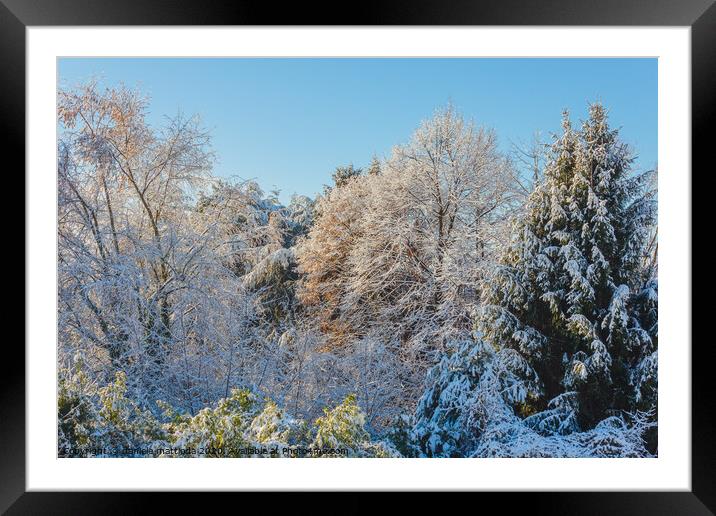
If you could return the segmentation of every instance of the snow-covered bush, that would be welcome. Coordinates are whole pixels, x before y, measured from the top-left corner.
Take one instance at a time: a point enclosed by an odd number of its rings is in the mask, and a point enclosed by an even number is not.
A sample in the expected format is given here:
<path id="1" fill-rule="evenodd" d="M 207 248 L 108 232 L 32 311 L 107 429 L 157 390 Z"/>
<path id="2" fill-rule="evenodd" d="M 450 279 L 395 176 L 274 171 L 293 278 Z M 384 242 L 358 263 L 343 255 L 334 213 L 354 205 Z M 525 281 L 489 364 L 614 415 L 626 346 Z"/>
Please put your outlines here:
<path id="1" fill-rule="evenodd" d="M 349 395 L 341 404 L 330 410 L 326 408 L 324 415 L 316 420 L 317 432 L 312 444 L 317 447 L 324 448 L 346 448 L 354 453 L 358 450 L 368 441 L 369 437 L 365 429 L 365 416 L 356 403 L 356 395 Z"/>
<path id="2" fill-rule="evenodd" d="M 118 372 L 114 381 L 100 388 L 89 382 L 79 365 L 73 372 L 64 371 L 59 390 L 58 411 L 59 456 L 91 456 L 216 457 L 274 457 L 278 456 L 301 457 L 393 457 L 401 455 L 388 441 L 372 440 L 365 428 L 365 415 L 356 403 L 356 397 L 352 394 L 332 409 L 324 408 L 324 415 L 310 424 L 290 416 L 272 400 L 262 401 L 248 389 L 233 389 L 228 397 L 220 399 L 216 404 L 204 408 L 194 415 L 179 412 L 165 402 L 156 402 L 164 410 L 161 422 L 148 411 L 141 411 L 134 402 L 127 398 L 124 373 Z"/>
<path id="3" fill-rule="evenodd" d="M 77 355 L 72 368 L 61 371 L 58 389 L 58 456 L 142 456 L 141 448 L 154 443 L 161 442 L 167 437 L 164 430 L 150 412 L 141 410 L 134 401 L 126 397 L 126 375 L 121 371 L 116 373 L 113 381 L 100 388 L 88 380 L 81 355 Z"/>
<path id="4" fill-rule="evenodd" d="M 409 455 L 433 457 L 647 457 L 651 455 L 646 448 L 645 433 L 655 425 L 649 414 L 639 412 L 609 417 L 601 421 L 592 430 L 580 431 L 576 419 L 575 393 L 566 393 L 550 401 L 546 410 L 522 417 L 525 402 L 537 394 L 534 374 L 524 360 L 512 349 L 496 350 L 480 338 L 450 346 L 452 352 L 430 371 L 429 378 L 431 385 L 419 402 L 409 436 Z"/>
<path id="5" fill-rule="evenodd" d="M 304 421 L 293 418 L 289 416 L 271 400 L 267 400 L 262 411 L 253 419 L 246 432 L 247 437 L 252 441 L 265 445 L 295 446 L 307 441 L 309 431 L 309 427 Z"/>
<path id="6" fill-rule="evenodd" d="M 90 446 L 98 416 L 95 405 L 96 387 L 91 383 L 89 378 L 83 370 L 82 356 L 78 354 L 74 358 L 71 369 L 65 369 L 60 371 L 58 379 L 58 445 L 60 457 L 69 455 L 69 448 L 73 446 L 80 447 Z"/>
<path id="7" fill-rule="evenodd" d="M 366 417 L 356 402 L 355 394 L 350 394 L 338 405 L 332 409 L 324 409 L 324 415 L 315 421 L 315 436 L 310 446 L 317 449 L 338 450 L 337 454 L 325 453 L 320 456 L 343 456 L 346 451 L 349 457 L 378 457 L 382 458 L 395 457 L 400 457 L 401 453 L 387 440 L 381 440 L 373 441 L 365 428 Z"/>
<path id="8" fill-rule="evenodd" d="M 173 420 L 166 427 L 169 437 L 168 441 L 172 446 L 187 450 L 195 450 L 196 455 L 210 457 L 225 457 L 236 456 L 237 450 L 246 449 L 250 442 L 246 439 L 245 432 L 260 409 L 260 405 L 253 393 L 246 389 L 232 389 L 230 396 L 219 400 L 215 407 L 205 407 L 192 417 L 171 415 Z"/>

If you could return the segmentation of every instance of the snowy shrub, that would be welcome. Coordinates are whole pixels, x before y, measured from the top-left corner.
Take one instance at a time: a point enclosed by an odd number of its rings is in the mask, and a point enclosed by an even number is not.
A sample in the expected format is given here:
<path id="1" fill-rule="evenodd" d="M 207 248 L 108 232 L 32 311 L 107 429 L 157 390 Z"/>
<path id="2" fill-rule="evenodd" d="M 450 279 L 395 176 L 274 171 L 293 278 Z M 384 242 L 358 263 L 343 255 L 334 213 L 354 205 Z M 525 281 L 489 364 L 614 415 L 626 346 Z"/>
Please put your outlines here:
<path id="1" fill-rule="evenodd" d="M 141 411 L 126 395 L 125 374 L 117 373 L 115 380 L 100 388 L 88 383 L 86 376 L 79 367 L 73 372 L 63 371 L 58 400 L 59 436 L 59 456 L 147 456 L 178 457 L 273 457 L 277 456 L 374 457 L 398 457 L 402 455 L 388 440 L 372 440 L 365 428 L 365 415 L 357 405 L 355 395 L 350 395 L 333 409 L 325 408 L 324 414 L 311 425 L 290 416 L 272 400 L 262 401 L 247 389 L 232 389 L 229 397 L 220 399 L 215 405 L 203 408 L 195 415 L 183 414 L 164 402 L 156 402 L 163 410 L 163 423 L 150 413 Z"/>
<path id="2" fill-rule="evenodd" d="M 244 433 L 259 410 L 258 401 L 254 395 L 246 389 L 232 389 L 230 396 L 219 401 L 215 407 L 206 407 L 193 417 L 184 416 L 176 419 L 167 425 L 170 443 L 177 448 L 196 450 L 197 455 L 210 457 L 225 456 L 231 456 L 238 450 L 247 448 L 248 442 Z"/>
<path id="3" fill-rule="evenodd" d="M 427 379 L 428 387 L 418 404 L 414 418 L 412 437 L 420 455 L 446 457 L 460 457 L 469 455 L 479 442 L 487 424 L 497 418 L 513 416 L 513 407 L 517 407 L 538 394 L 538 385 L 529 377 L 534 376 L 524 360 L 512 350 L 496 351 L 478 336 L 473 340 L 467 340 L 449 345 L 448 355 L 429 372 Z"/>
<path id="4" fill-rule="evenodd" d="M 309 429 L 304 421 L 298 420 L 288 416 L 272 400 L 267 400 L 262 411 L 252 420 L 246 432 L 247 438 L 254 442 L 260 443 L 266 445 L 278 444 L 283 445 L 297 445 L 307 440 Z"/>
<path id="5" fill-rule="evenodd" d="M 162 441 L 166 436 L 160 424 L 150 412 L 141 410 L 132 400 L 126 397 L 126 375 L 120 371 L 116 373 L 114 381 L 100 388 L 88 382 L 86 374 L 82 369 L 82 359 L 78 356 L 71 371 L 62 371 L 58 394 L 58 418 L 59 436 L 58 447 L 60 456 L 142 456 L 141 448 L 149 444 Z"/>
<path id="6" fill-rule="evenodd" d="M 370 438 L 364 427 L 365 423 L 365 415 L 357 405 L 355 395 L 350 394 L 341 404 L 330 410 L 325 408 L 324 416 L 317 419 L 315 423 L 317 430 L 312 445 L 319 448 L 347 449 L 352 453 L 357 453 Z"/>
<path id="7" fill-rule="evenodd" d="M 76 354 L 71 370 L 61 370 L 58 383 L 58 446 L 61 456 L 69 454 L 68 449 L 73 446 L 80 447 L 90 446 L 94 428 L 97 423 L 98 416 L 93 399 L 96 395 L 96 390 L 83 370 L 82 356 Z"/>
<path id="8" fill-rule="evenodd" d="M 537 393 L 535 384 L 521 380 L 527 371 L 524 362 L 504 350 L 497 351 L 478 339 L 477 342 L 465 342 L 453 347 L 453 353 L 432 369 L 428 378 L 433 383 L 419 403 L 410 436 L 413 455 L 432 457 L 648 457 L 644 434 L 655 425 L 650 414 L 638 413 L 606 418 L 589 431 L 580 431 L 576 418 L 576 396 L 572 393 L 566 393 L 550 401 L 546 410 L 522 418 L 519 414 L 522 404 Z"/>
<path id="9" fill-rule="evenodd" d="M 598 423 L 594 429 L 584 432 L 577 432 L 565 435 L 544 435 L 532 429 L 514 416 L 492 421 L 486 427 L 480 445 L 468 456 L 475 457 L 523 457 L 572 458 L 648 457 L 652 456 L 646 448 L 644 434 L 656 424 L 648 418 L 640 415 L 635 418 L 613 416 Z"/>

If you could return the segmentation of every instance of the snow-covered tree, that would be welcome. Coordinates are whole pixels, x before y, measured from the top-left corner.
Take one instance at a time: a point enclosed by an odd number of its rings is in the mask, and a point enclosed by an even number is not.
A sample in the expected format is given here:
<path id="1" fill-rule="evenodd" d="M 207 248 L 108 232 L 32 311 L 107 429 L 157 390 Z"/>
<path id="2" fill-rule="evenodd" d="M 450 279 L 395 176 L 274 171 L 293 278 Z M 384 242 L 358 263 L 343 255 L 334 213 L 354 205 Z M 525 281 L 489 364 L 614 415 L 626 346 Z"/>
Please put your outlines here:
<path id="1" fill-rule="evenodd" d="M 301 195 L 292 195 L 289 204 L 286 209 L 287 217 L 291 231 L 289 237 L 288 245 L 292 246 L 296 244 L 299 238 L 307 235 L 314 222 L 315 216 L 315 201 L 307 196 Z"/>
<path id="2" fill-rule="evenodd" d="M 497 416 L 496 410 L 502 413 L 511 413 L 510 404 L 524 403 L 535 391 L 534 375 L 522 357 L 512 350 L 506 349 L 497 352 L 480 339 L 468 339 L 458 342 L 451 342 L 441 361 L 429 371 L 426 381 L 427 387 L 416 408 L 411 439 L 415 444 L 418 454 L 449 457 L 467 456 L 479 445 L 483 423 L 487 418 L 476 418 L 472 410 L 478 410 L 488 418 Z"/>
<path id="3" fill-rule="evenodd" d="M 300 299 L 304 306 L 308 308 L 318 327 L 323 331 L 331 335 L 330 348 L 342 347 L 352 335 L 346 321 L 341 316 L 341 306 L 347 294 L 347 287 L 350 253 L 359 240 L 363 231 L 360 222 L 365 210 L 369 192 L 365 177 L 360 177 L 345 185 L 333 189 L 317 201 L 317 216 L 307 238 L 298 247 L 298 256 L 299 270 L 303 275 L 302 283 L 298 293 Z"/>
<path id="4" fill-rule="evenodd" d="M 77 351 L 82 352 L 103 383 L 110 381 L 118 371 L 125 373 L 128 395 L 142 406 L 155 410 L 154 401 L 161 398 L 192 411 L 224 394 L 237 379 L 237 357 L 248 358 L 252 353 L 245 351 L 252 337 L 255 301 L 231 268 L 231 232 L 226 231 L 227 202 L 200 209 L 196 203 L 199 190 L 209 188 L 212 157 L 208 137 L 195 118 L 173 118 L 165 128 L 155 129 L 146 122 L 146 100 L 134 91 L 123 88 L 101 91 L 93 84 L 83 89 L 59 92 L 58 111 L 60 130 L 58 170 L 58 248 L 60 365 L 66 366 Z"/>
<path id="5" fill-rule="evenodd" d="M 524 357 L 539 379 L 541 392 L 520 409 L 523 416 L 543 410 L 565 393 L 573 393 L 577 424 L 580 429 L 589 429 L 605 418 L 627 411 L 654 409 L 656 374 L 657 336 L 655 318 L 657 297 L 655 282 L 645 283 L 643 269 L 646 244 L 655 210 L 655 201 L 644 188 L 650 174 L 632 172 L 632 155 L 615 130 L 609 127 L 605 107 L 594 103 L 580 130 L 574 130 L 566 113 L 563 120 L 563 132 L 554 142 L 543 179 L 529 198 L 523 216 L 514 227 L 513 238 L 491 280 L 487 303 L 481 310 L 480 327 L 488 341 L 498 349 L 513 349 Z M 650 392 L 647 402 L 643 392 Z"/>
<path id="6" fill-rule="evenodd" d="M 381 171 L 381 164 L 379 160 L 376 156 L 373 156 L 367 170 L 367 174 L 375 176 L 376 175 L 380 175 Z"/>
<path id="7" fill-rule="evenodd" d="M 637 411 L 632 414 L 608 416 L 590 429 L 582 431 L 576 419 L 577 392 L 565 392 L 551 400 L 546 408 L 525 418 L 520 415 L 521 410 L 539 391 L 539 380 L 535 372 L 518 351 L 507 347 L 497 350 L 478 336 L 474 339 L 452 343 L 442 361 L 430 370 L 428 377 L 429 387 L 421 399 L 407 429 L 391 437 L 403 443 L 404 455 L 422 457 L 649 457 L 645 435 L 656 426 L 649 414 Z"/>
<path id="8" fill-rule="evenodd" d="M 299 271 L 303 275 L 298 292 L 308 321 L 326 337 L 324 350 L 334 353 L 348 371 L 339 376 L 351 386 L 375 428 L 386 428 L 402 411 L 411 408 L 420 396 L 425 372 L 448 341 L 469 334 L 473 323 L 469 311 L 477 305 L 485 273 L 503 235 L 503 229 L 514 199 L 511 193 L 513 173 L 507 160 L 498 150 L 495 134 L 468 121 L 449 106 L 421 125 L 409 143 L 395 148 L 390 160 L 370 166 L 375 173 L 354 176 L 329 191 L 317 203 L 317 217 L 306 239 L 297 248 Z M 387 369 L 374 360 L 380 355 L 380 362 L 391 366 Z"/>
<path id="9" fill-rule="evenodd" d="M 484 264 L 498 241 L 509 198 L 511 172 L 507 160 L 498 152 L 495 133 L 475 126 L 449 106 L 421 125 L 407 145 L 396 147 L 391 158 L 376 168 L 380 173 L 357 176 L 339 188 L 335 188 L 319 202 L 319 216 L 298 258 L 305 276 L 302 293 L 305 303 L 320 305 L 322 327 L 340 336 L 340 342 L 383 330 L 386 340 L 397 336 L 413 354 L 426 356 L 443 345 L 434 336 L 452 328 L 469 329 L 470 323 L 463 305 L 476 302 Z"/>
<path id="10" fill-rule="evenodd" d="M 337 167 L 332 175 L 332 177 L 335 187 L 339 188 L 345 186 L 352 180 L 362 174 L 362 169 L 358 168 L 359 169 L 354 168 L 353 164 L 350 164 L 346 166 L 341 166 Z"/>
<path id="11" fill-rule="evenodd" d="M 200 129 L 196 119 L 175 118 L 162 132 L 151 131 L 144 118 L 147 102 L 135 92 L 122 88 L 101 93 L 92 85 L 80 91 L 59 92 L 58 117 L 63 129 L 59 144 L 58 176 L 59 184 L 59 259 L 60 329 L 63 344 L 71 348 L 76 344 L 91 344 L 106 357 L 114 369 L 125 369 L 141 363 L 147 372 L 146 378 L 161 374 L 172 339 L 171 320 L 175 298 L 195 272 L 197 251 L 202 245 L 187 228 L 185 193 L 205 179 L 211 160 L 207 137 Z"/>

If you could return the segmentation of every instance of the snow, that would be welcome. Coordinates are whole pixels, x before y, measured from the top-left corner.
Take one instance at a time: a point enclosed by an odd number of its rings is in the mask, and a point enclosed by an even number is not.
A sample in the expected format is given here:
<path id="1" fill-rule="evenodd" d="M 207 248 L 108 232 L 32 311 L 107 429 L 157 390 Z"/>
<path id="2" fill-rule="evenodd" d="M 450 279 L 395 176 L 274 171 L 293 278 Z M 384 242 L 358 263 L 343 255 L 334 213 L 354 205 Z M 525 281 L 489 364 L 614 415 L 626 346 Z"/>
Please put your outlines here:
<path id="1" fill-rule="evenodd" d="M 562 133 L 554 138 L 532 192 L 519 185 L 510 158 L 501 152 L 495 133 L 464 118 L 451 105 L 437 112 L 383 160 L 375 158 L 365 173 L 351 166 L 336 171 L 333 184 L 314 199 L 295 195 L 286 207 L 254 181 L 215 178 L 208 136 L 196 118 L 171 118 L 159 132 L 146 122 L 147 99 L 125 88 L 103 91 L 91 86 L 59 93 L 58 192 L 58 437 L 61 451 L 76 446 L 171 446 L 202 449 L 196 456 L 263 456 L 257 449 L 324 447 L 344 450 L 353 457 L 645 457 L 655 453 L 658 359 L 658 305 L 656 199 L 648 176 L 631 171 L 631 154 L 608 124 L 604 107 L 593 105 L 588 119 L 576 129 L 565 114 Z"/>

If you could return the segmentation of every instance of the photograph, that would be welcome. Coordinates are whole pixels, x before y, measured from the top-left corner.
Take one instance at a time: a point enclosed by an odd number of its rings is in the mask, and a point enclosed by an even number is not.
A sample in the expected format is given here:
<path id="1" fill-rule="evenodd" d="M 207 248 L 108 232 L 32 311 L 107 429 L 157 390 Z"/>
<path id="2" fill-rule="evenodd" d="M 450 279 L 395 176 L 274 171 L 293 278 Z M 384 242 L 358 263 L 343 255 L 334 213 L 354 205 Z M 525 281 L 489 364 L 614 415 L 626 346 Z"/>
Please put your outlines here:
<path id="1" fill-rule="evenodd" d="M 56 458 L 408 458 L 600 458 L 659 459 L 658 259 L 659 57 L 80 57 L 56 58 L 56 174 L 46 173 L 44 181 L 56 181 L 56 351 L 56 404 Z"/>
<path id="2" fill-rule="evenodd" d="M 713 166 L 712 133 L 716 102 L 716 0 L 621 0 L 617 2 L 492 0 L 454 2 L 385 0 L 354 5 L 348 10 L 303 3 L 283 6 L 240 0 L 204 3 L 157 0 L 0 0 L 0 114 L 6 142 L 7 200 L 24 197 L 23 225 L 9 218 L 6 229 L 24 231 L 24 238 L 7 235 L 8 255 L 24 255 L 24 346 L 8 339 L 0 383 L 0 515 L 145 513 L 153 499 L 169 512 L 187 510 L 187 494 L 258 501 L 265 512 L 303 511 L 340 507 L 347 515 L 375 512 L 371 494 L 410 493 L 403 512 L 424 511 L 428 496 L 445 509 L 454 492 L 480 508 L 489 502 L 514 512 L 554 516 L 716 515 L 712 346 L 694 330 L 710 320 L 709 305 L 693 298 L 711 277 L 695 268 L 711 255 L 693 249 L 709 239 L 694 208 L 710 206 L 710 189 L 699 182 Z M 323 501 L 345 493 L 343 504 Z"/>

